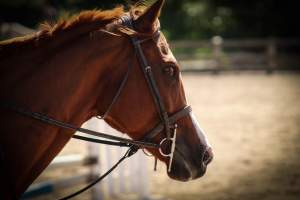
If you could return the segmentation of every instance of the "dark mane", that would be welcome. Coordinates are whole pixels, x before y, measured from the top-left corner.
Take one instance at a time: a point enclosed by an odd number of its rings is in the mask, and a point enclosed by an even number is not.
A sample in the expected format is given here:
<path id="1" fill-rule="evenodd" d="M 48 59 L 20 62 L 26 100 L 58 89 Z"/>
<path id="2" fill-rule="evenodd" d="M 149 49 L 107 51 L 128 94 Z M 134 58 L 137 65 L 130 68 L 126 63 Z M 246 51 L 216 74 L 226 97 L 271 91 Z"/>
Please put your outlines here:
<path id="1" fill-rule="evenodd" d="M 7 40 L 0 42 L 0 48 L 1 58 L 5 52 L 5 54 L 12 51 L 17 48 L 24 48 L 36 46 L 41 43 L 50 39 L 59 37 L 65 34 L 61 33 L 68 33 L 68 39 L 70 39 L 91 31 L 96 30 L 108 24 L 117 19 L 124 14 L 124 10 L 122 5 L 111 10 L 107 10 L 101 11 L 100 10 L 84 11 L 66 20 L 62 20 L 53 25 L 46 23 L 41 24 L 39 31 L 33 34 L 28 35 Z"/>

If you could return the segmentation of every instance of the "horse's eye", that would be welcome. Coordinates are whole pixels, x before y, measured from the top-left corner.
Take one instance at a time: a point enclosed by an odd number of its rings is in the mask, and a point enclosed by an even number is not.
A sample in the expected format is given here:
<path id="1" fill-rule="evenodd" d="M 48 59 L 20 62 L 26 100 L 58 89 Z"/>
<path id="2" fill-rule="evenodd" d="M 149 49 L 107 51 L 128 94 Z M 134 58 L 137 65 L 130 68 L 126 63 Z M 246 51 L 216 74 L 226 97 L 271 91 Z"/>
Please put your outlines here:
<path id="1" fill-rule="evenodd" d="M 166 67 L 165 67 L 163 71 L 165 71 L 163 72 L 170 76 L 172 77 L 175 76 L 176 70 L 174 66 L 168 66 Z"/>

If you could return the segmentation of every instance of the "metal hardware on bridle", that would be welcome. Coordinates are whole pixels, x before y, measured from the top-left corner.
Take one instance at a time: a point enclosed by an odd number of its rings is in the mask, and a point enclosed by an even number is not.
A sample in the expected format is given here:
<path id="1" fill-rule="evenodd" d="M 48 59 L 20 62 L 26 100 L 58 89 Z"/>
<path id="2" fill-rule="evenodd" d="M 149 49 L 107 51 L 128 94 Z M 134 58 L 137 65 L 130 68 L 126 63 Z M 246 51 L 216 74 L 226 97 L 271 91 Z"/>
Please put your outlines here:
<path id="1" fill-rule="evenodd" d="M 156 148 L 163 157 L 169 158 L 168 165 L 168 172 L 170 172 L 172 167 L 173 158 L 176 146 L 177 122 L 180 118 L 187 116 L 191 111 L 191 106 L 185 106 L 178 111 L 170 115 L 168 115 L 153 75 L 151 66 L 148 63 L 141 46 L 142 43 L 159 36 L 160 32 L 159 29 L 149 38 L 138 40 L 135 36 L 130 36 L 130 39 L 134 47 L 135 53 L 147 83 L 161 121 L 149 131 L 139 140 L 133 140 L 115 136 L 104 133 L 78 127 L 71 124 L 60 121 L 38 112 L 34 112 L 19 106 L 10 101 L 0 101 L 0 107 L 12 110 L 15 112 L 51 125 L 70 130 L 84 133 L 88 135 L 104 138 L 109 140 L 104 140 L 78 135 L 73 135 L 73 138 L 96 143 L 116 146 L 125 147 L 130 147 L 126 153 L 117 163 L 101 176 L 85 187 L 78 191 L 61 199 L 62 200 L 71 198 L 85 191 L 100 181 L 112 172 L 125 158 L 129 157 L 137 152 L 139 148 Z M 127 81 L 132 67 L 132 63 L 129 63 L 128 69 L 116 93 L 106 111 L 100 118 L 105 119 L 118 99 Z M 134 29 L 132 22 L 132 19 L 129 15 L 125 15 L 120 18 L 121 23 L 129 28 Z M 169 140 L 171 143 L 171 152 L 168 154 L 161 149 L 163 144 Z M 165 130 L 166 137 L 161 140 L 158 144 L 153 142 L 156 136 Z M 155 170 L 156 168 L 157 158 L 155 158 Z M 171 130 L 173 130 L 173 134 L 172 136 Z"/>
<path id="2" fill-rule="evenodd" d="M 165 157 L 169 157 L 168 172 L 172 171 L 171 170 L 172 163 L 173 159 L 174 152 L 175 150 L 176 138 L 177 128 L 177 124 L 175 124 L 174 127 L 173 137 L 169 139 L 167 138 L 164 138 L 162 141 L 161 139 L 159 151 L 161 155 Z M 165 154 L 162 150 L 162 147 L 163 143 L 168 141 L 169 140 L 171 141 L 171 150 L 169 154 Z"/>

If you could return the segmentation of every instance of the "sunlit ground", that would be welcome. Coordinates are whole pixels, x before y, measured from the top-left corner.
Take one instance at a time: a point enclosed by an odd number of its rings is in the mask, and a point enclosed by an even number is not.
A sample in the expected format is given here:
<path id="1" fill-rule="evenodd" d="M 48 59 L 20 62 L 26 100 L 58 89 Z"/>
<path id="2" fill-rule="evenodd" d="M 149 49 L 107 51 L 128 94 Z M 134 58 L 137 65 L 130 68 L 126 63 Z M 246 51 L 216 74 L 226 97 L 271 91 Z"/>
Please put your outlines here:
<path id="1" fill-rule="evenodd" d="M 157 173 L 152 171 L 152 160 L 149 160 L 149 182 L 150 196 L 178 200 L 217 200 L 228 199 L 232 200 L 259 199 L 273 200 L 300 199 L 300 88 L 300 74 L 284 73 L 276 73 L 272 75 L 266 75 L 262 73 L 244 73 L 238 74 L 231 73 L 222 75 L 184 74 L 183 77 L 187 96 L 202 127 L 206 132 L 215 153 L 214 161 L 210 165 L 206 175 L 202 178 L 194 181 L 182 183 L 171 180 L 166 176 L 165 166 L 159 162 Z M 84 149 L 78 147 L 78 143 L 72 141 L 63 152 L 81 151 Z M 89 198 L 87 194 L 77 199 Z M 45 172 L 40 179 L 48 176 Z M 67 172 L 66 168 L 60 175 Z M 63 195 L 59 194 L 54 197 Z"/>
<path id="2" fill-rule="evenodd" d="M 153 179 L 152 192 L 163 193 L 173 199 L 219 199 L 300 199 L 300 86 L 300 74 L 276 74 L 268 76 L 264 74 L 232 74 L 215 76 L 205 75 L 186 75 L 184 78 L 187 96 L 201 125 L 206 131 L 215 152 L 215 159 L 209 167 L 206 176 L 201 179 L 188 183 L 180 183 L 164 178 L 162 169 Z"/>

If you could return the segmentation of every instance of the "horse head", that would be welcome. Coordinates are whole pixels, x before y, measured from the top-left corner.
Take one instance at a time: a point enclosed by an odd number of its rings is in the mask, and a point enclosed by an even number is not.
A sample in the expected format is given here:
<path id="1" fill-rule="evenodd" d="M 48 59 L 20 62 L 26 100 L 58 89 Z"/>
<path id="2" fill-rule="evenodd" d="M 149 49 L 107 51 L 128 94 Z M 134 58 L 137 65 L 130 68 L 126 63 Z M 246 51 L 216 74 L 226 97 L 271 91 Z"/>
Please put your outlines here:
<path id="1" fill-rule="evenodd" d="M 158 19 L 164 0 L 159 0 L 142 12 L 132 10 L 130 14 L 130 26 L 128 26 L 128 20 L 124 25 L 124 20 L 120 20 L 111 26 L 109 30 L 118 30 L 131 47 L 132 55 L 131 60 L 129 63 L 131 69 L 126 78 L 126 83 L 122 84 L 122 89 L 104 117 L 107 123 L 118 130 L 125 132 L 132 138 L 141 140 L 147 138 L 147 141 L 155 142 L 162 145 L 160 151 L 156 149 L 147 149 L 157 158 L 166 163 L 170 169 L 167 174 L 172 178 L 181 181 L 185 181 L 201 177 L 205 172 L 207 166 L 213 158 L 213 154 L 211 148 L 205 135 L 192 112 L 187 112 L 173 123 L 167 125 L 171 131 L 171 138 L 177 133 L 177 139 L 171 140 L 166 135 L 166 127 L 149 139 L 146 135 L 162 121 L 164 116 L 161 116 L 156 101 L 160 101 L 169 117 L 186 107 L 187 103 L 180 71 L 180 67 L 172 53 L 164 36 L 159 30 L 159 21 Z M 151 75 L 155 83 L 154 89 L 149 82 L 141 66 L 143 64 L 151 67 Z M 174 142 L 174 155 L 164 157 L 163 153 L 168 155 Z M 153 90 L 157 90 L 159 100 L 153 98 Z M 135 42 L 140 44 L 138 51 Z M 139 55 L 141 50 L 142 51 L 143 56 Z M 173 159 L 171 163 L 169 159 Z"/>

